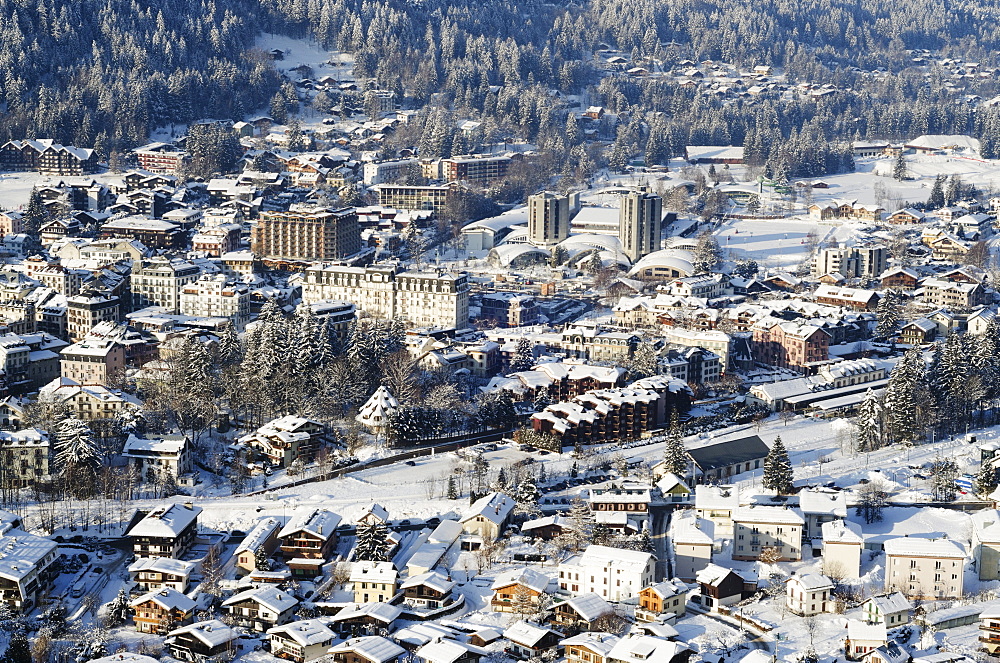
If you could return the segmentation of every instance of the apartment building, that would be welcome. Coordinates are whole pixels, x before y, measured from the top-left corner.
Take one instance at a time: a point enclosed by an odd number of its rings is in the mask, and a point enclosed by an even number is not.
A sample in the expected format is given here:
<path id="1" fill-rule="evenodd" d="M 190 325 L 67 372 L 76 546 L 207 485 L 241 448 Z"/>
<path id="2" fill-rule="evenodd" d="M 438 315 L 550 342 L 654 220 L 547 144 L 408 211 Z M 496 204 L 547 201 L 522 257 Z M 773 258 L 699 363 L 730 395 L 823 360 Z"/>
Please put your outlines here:
<path id="1" fill-rule="evenodd" d="M 158 507 L 148 512 L 124 533 L 132 540 L 134 554 L 138 557 L 165 557 L 180 558 L 192 547 L 198 528 L 198 518 L 203 509 L 192 505 L 179 503 Z"/>
<path id="2" fill-rule="evenodd" d="M 758 506 L 741 507 L 733 514 L 734 540 L 732 557 L 734 561 L 756 561 L 760 559 L 761 552 L 768 548 L 776 549 L 782 561 L 797 561 L 801 559 L 802 534 L 804 519 L 795 511 L 781 507 Z"/>
<path id="3" fill-rule="evenodd" d="M 184 287 L 198 279 L 200 272 L 199 268 L 190 262 L 179 260 L 173 260 L 163 257 L 156 257 L 140 260 L 132 266 L 131 285 L 134 310 L 152 306 L 160 306 L 175 314 L 180 313 L 180 294 Z"/>
<path id="4" fill-rule="evenodd" d="M 982 305 L 987 303 L 987 293 L 981 284 L 977 283 L 956 282 L 947 279 L 927 278 L 920 285 L 922 290 L 921 299 L 926 305 L 950 308 L 969 308 Z"/>
<path id="5" fill-rule="evenodd" d="M 625 253 L 633 263 L 645 256 L 660 249 L 662 226 L 662 198 L 658 195 L 643 191 L 636 191 L 625 194 L 621 199 L 619 213 L 619 231 L 618 235 Z"/>
<path id="6" fill-rule="evenodd" d="M 139 557 L 128 568 L 130 579 L 135 584 L 135 588 L 142 591 L 154 591 L 162 589 L 171 589 L 185 594 L 190 587 L 192 574 L 197 565 L 193 562 L 165 557 Z"/>
<path id="7" fill-rule="evenodd" d="M 27 533 L 20 529 L 9 529 L 0 536 L 0 601 L 4 602 L 13 610 L 27 614 L 49 592 L 58 573 L 56 565 L 59 555 L 56 543 L 49 539 Z"/>
<path id="8" fill-rule="evenodd" d="M 363 181 L 366 186 L 370 186 L 394 182 L 398 180 L 408 173 L 411 168 L 415 167 L 419 167 L 419 160 L 415 158 L 376 162 L 368 162 L 363 165 L 362 170 Z"/>
<path id="9" fill-rule="evenodd" d="M 468 327 L 469 287 L 468 275 L 464 273 L 401 271 L 400 267 L 393 265 L 377 265 L 363 268 L 340 266 L 314 266 L 305 271 L 302 281 L 303 302 L 312 304 L 326 300 L 350 301 L 360 310 L 378 318 L 407 320 L 415 327 L 462 328 Z"/>
<path id="10" fill-rule="evenodd" d="M 501 178 L 505 177 L 512 161 L 511 157 L 504 155 L 462 155 L 443 159 L 440 163 L 441 176 L 448 182 L 466 182 L 481 187 L 486 187 Z"/>
<path id="11" fill-rule="evenodd" d="M 655 583 L 655 557 L 649 553 L 626 550 L 597 545 L 590 545 L 580 554 L 574 556 L 559 565 L 558 579 L 560 592 L 578 596 L 583 594 L 594 593 L 607 601 L 618 602 L 637 597 L 642 589 Z"/>
<path id="12" fill-rule="evenodd" d="M 251 232 L 251 247 L 254 254 L 264 257 L 300 260 L 335 260 L 354 255 L 362 249 L 357 215 L 353 208 L 335 209 L 294 206 L 287 212 L 263 212 Z"/>
<path id="13" fill-rule="evenodd" d="M 416 186 L 388 184 L 381 184 L 373 187 L 378 197 L 378 204 L 383 207 L 411 210 L 431 210 L 439 213 L 444 211 L 454 185 L 449 184 Z"/>
<path id="14" fill-rule="evenodd" d="M 179 308 L 181 314 L 197 317 L 220 318 L 227 318 L 237 331 L 243 331 L 251 316 L 251 296 L 249 287 L 244 284 L 231 281 L 227 276 L 220 274 L 202 276 L 197 280 L 186 285 L 179 293 Z"/>
<path id="15" fill-rule="evenodd" d="M 124 371 L 126 366 L 126 347 L 108 339 L 86 339 L 62 349 L 60 355 L 61 377 L 74 381 L 81 385 L 107 385 L 110 376 L 116 375 Z"/>
<path id="16" fill-rule="evenodd" d="M 563 195 L 547 191 L 528 196 L 528 241 L 537 246 L 549 246 L 557 244 L 569 237 L 570 227 L 571 209 L 579 207 L 579 194 Z"/>
<path id="17" fill-rule="evenodd" d="M 99 323 L 108 321 L 117 322 L 121 316 L 120 298 L 116 296 L 109 296 L 92 292 L 86 292 L 67 298 L 66 316 L 67 334 L 71 341 L 80 341 Z"/>
<path id="18" fill-rule="evenodd" d="M 839 274 L 847 278 L 877 278 L 885 271 L 887 266 L 888 250 L 883 245 L 867 246 L 848 247 L 844 246 L 830 247 L 819 250 L 813 260 L 811 274 L 818 277 L 828 274 Z"/>
<path id="19" fill-rule="evenodd" d="M 165 174 L 175 174 L 190 157 L 186 152 L 170 144 L 160 142 L 156 142 L 134 149 L 133 151 L 141 168 L 152 173 Z"/>
<path id="20" fill-rule="evenodd" d="M 13 432 L 0 432 L 0 481 L 9 486 L 27 486 L 47 480 L 50 475 L 54 457 L 52 445 L 46 432 L 36 427 Z"/>
<path id="21" fill-rule="evenodd" d="M 965 548 L 961 543 L 946 538 L 928 539 L 913 537 L 898 537 L 885 541 L 884 548 L 886 557 L 885 576 L 885 587 L 887 591 L 898 591 L 913 598 L 934 599 L 957 599 L 963 596 Z"/>
<path id="22" fill-rule="evenodd" d="M 815 325 L 780 321 L 773 318 L 767 318 L 754 325 L 752 329 L 752 345 L 755 359 L 758 363 L 805 372 L 810 364 L 827 360 L 829 356 L 830 333 Z"/>

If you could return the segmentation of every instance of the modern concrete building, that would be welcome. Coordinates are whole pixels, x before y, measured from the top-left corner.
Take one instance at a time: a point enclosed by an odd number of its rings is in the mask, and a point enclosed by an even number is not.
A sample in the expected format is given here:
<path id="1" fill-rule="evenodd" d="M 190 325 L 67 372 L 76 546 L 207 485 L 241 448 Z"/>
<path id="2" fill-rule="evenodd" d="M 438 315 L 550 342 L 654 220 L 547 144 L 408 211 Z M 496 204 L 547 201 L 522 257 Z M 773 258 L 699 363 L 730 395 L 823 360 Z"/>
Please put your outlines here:
<path id="1" fill-rule="evenodd" d="M 251 245 L 254 254 L 264 257 L 298 260 L 332 260 L 344 258 L 358 253 L 361 249 L 360 229 L 354 208 L 332 209 L 294 206 L 287 212 L 263 212 L 252 230 Z"/>
<path id="2" fill-rule="evenodd" d="M 660 249 L 662 214 L 662 198 L 655 194 L 642 191 L 626 193 L 621 200 L 619 214 L 619 238 L 626 254 L 634 264 L 643 257 Z"/>

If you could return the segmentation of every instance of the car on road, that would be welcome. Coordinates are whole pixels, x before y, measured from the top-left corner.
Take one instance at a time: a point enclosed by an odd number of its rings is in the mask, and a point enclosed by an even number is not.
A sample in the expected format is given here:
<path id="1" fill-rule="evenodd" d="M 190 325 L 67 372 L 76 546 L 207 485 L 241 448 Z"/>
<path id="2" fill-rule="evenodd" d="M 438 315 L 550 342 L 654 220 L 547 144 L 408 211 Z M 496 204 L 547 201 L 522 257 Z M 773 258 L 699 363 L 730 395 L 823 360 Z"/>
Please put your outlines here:
<path id="1" fill-rule="evenodd" d="M 82 597 L 84 593 L 84 588 L 79 586 L 72 589 L 71 596 L 72 598 L 77 599 Z"/>

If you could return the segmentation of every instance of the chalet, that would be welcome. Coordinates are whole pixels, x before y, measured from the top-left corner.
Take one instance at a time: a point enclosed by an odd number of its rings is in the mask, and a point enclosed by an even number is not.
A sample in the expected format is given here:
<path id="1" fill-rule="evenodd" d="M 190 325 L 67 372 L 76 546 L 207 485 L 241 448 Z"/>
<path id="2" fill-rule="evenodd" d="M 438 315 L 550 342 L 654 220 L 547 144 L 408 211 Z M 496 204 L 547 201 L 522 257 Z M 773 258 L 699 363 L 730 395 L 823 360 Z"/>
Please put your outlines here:
<path id="1" fill-rule="evenodd" d="M 238 573 L 247 574 L 256 570 L 259 556 L 270 557 L 277 548 L 279 543 L 278 534 L 281 528 L 281 523 L 277 518 L 269 517 L 258 521 L 239 545 L 234 554 L 236 561 L 236 568 Z"/>
<path id="2" fill-rule="evenodd" d="M 139 557 L 128 568 L 131 580 L 135 585 L 136 589 L 143 591 L 153 591 L 161 589 L 171 589 L 185 594 L 190 586 L 192 572 L 197 564 L 168 557 Z"/>
<path id="3" fill-rule="evenodd" d="M 654 584 L 641 590 L 639 594 L 639 602 L 635 613 L 637 621 L 651 622 L 676 619 L 682 617 L 686 611 L 687 594 L 690 588 L 683 581 L 675 579 Z"/>
<path id="4" fill-rule="evenodd" d="M 195 606 L 195 601 L 183 593 L 169 588 L 165 588 L 150 592 L 133 600 L 129 604 L 133 611 L 133 620 L 137 631 L 142 633 L 165 634 L 179 627 L 189 623 L 192 619 Z"/>
<path id="5" fill-rule="evenodd" d="M 372 602 L 363 604 L 355 604 L 343 609 L 334 616 L 332 626 L 342 637 L 355 636 L 364 632 L 370 632 L 372 629 L 390 631 L 402 612 L 400 607 L 387 603 Z"/>
<path id="6" fill-rule="evenodd" d="M 881 283 L 883 288 L 890 288 L 910 290 L 915 289 L 919 283 L 920 277 L 919 273 L 910 268 L 904 267 L 894 267 L 883 273 L 880 277 Z"/>
<path id="7" fill-rule="evenodd" d="M 473 645 L 446 638 L 438 638 L 416 649 L 414 653 L 418 663 L 478 663 L 488 652 Z"/>
<path id="8" fill-rule="evenodd" d="M 864 601 L 861 606 L 865 621 L 870 624 L 881 624 L 888 628 L 895 628 L 907 624 L 910 618 L 911 603 L 902 592 L 892 592 L 871 597 Z"/>
<path id="9" fill-rule="evenodd" d="M 996 655 L 1000 650 L 1000 602 L 994 601 L 984 605 L 979 617 L 979 628 L 980 634 L 978 639 L 984 649 L 992 655 Z"/>
<path id="10" fill-rule="evenodd" d="M 807 573 L 800 575 L 793 575 L 786 583 L 786 602 L 790 611 L 797 615 L 808 616 L 834 611 L 832 592 L 834 587 L 832 581 L 824 575 Z"/>
<path id="11" fill-rule="evenodd" d="M 716 611 L 721 607 L 735 604 L 752 595 L 757 589 L 756 582 L 750 582 L 735 571 L 713 564 L 711 564 L 697 574 L 696 581 L 699 587 L 699 596 L 695 597 L 695 602 L 700 602 L 703 607 Z"/>
<path id="12" fill-rule="evenodd" d="M 333 658 L 334 663 L 398 663 L 406 653 L 405 649 L 389 639 L 379 636 L 367 636 L 345 640 L 330 648 L 327 653 Z"/>
<path id="13" fill-rule="evenodd" d="M 27 533 L 20 529 L 8 529 L 0 537 L 0 598 L 10 609 L 26 613 L 38 604 L 51 588 L 58 571 L 56 565 L 59 555 L 56 543 L 49 539 Z M 4 527 L 20 524 L 6 519 Z"/>
<path id="14" fill-rule="evenodd" d="M 935 340 L 938 329 L 936 324 L 932 321 L 925 318 L 919 318 L 903 325 L 900 330 L 899 335 L 899 341 L 904 344 L 915 346 L 923 345 L 931 343 Z"/>
<path id="15" fill-rule="evenodd" d="M 620 639 L 618 636 L 601 632 L 583 632 L 570 638 L 564 639 L 560 643 L 563 647 L 563 652 L 567 663 L 607 663 L 607 656 Z"/>
<path id="16" fill-rule="evenodd" d="M 397 593 L 398 573 L 392 562 L 359 561 L 353 563 L 349 579 L 353 586 L 355 603 L 381 602 L 389 602 Z"/>
<path id="17" fill-rule="evenodd" d="M 845 643 L 845 654 L 848 660 L 860 660 L 868 653 L 880 647 L 884 647 L 888 643 L 887 632 L 884 624 L 870 624 L 863 621 L 851 619 L 847 623 L 847 637 Z"/>
<path id="18" fill-rule="evenodd" d="M 841 306 L 855 310 L 866 310 L 871 311 L 875 309 L 880 298 L 876 292 L 869 290 L 821 285 L 815 292 L 815 302 L 820 303 Z"/>
<path id="19" fill-rule="evenodd" d="M 312 462 L 319 447 L 326 438 L 326 429 L 320 422 L 291 415 L 285 415 L 266 424 L 251 434 L 240 438 L 239 442 L 260 454 L 275 466 L 287 467 L 297 460 L 306 463 Z"/>
<path id="20" fill-rule="evenodd" d="M 504 651 L 517 659 L 528 659 L 541 656 L 545 652 L 556 647 L 562 635 L 558 631 L 522 620 L 514 623 L 504 631 L 503 635 L 509 644 Z"/>
<path id="21" fill-rule="evenodd" d="M 574 629 L 585 630 L 594 630 L 597 623 L 600 619 L 615 614 L 612 605 L 595 593 L 586 593 L 577 596 L 558 601 L 551 606 L 551 614 L 550 619 L 553 623 Z"/>
<path id="22" fill-rule="evenodd" d="M 322 566 L 331 556 L 337 542 L 337 528 L 342 520 L 338 514 L 320 509 L 304 509 L 293 517 L 278 534 L 281 552 L 293 574 L 300 577 L 313 577 L 321 575 L 320 570 Z"/>
<path id="23" fill-rule="evenodd" d="M 769 452 L 769 448 L 758 435 L 720 442 L 697 448 L 688 450 L 689 455 L 693 461 L 700 481 L 705 482 L 723 480 L 734 475 L 758 469 Z"/>
<path id="24" fill-rule="evenodd" d="M 683 478 L 671 472 L 662 475 L 656 483 L 656 486 L 665 500 L 673 504 L 684 504 L 690 502 L 693 492 Z M 653 467 L 654 477 L 658 466 Z"/>
<path id="25" fill-rule="evenodd" d="M 304 663 L 325 656 L 333 642 L 338 637 L 321 619 L 306 619 L 273 627 L 267 630 L 271 646 L 270 651 L 272 656 L 291 660 L 297 663 Z"/>
<path id="26" fill-rule="evenodd" d="M 860 526 L 845 520 L 824 523 L 821 528 L 822 542 L 823 569 L 826 574 L 840 578 L 860 578 L 860 570 L 861 556 L 864 546 L 864 540 Z"/>
<path id="27" fill-rule="evenodd" d="M 232 654 L 236 648 L 237 633 L 220 620 L 211 620 L 193 624 L 171 631 L 165 641 L 170 656 L 181 661 L 187 661 L 193 663 L 200 663 L 207 660 Z"/>
<path id="28" fill-rule="evenodd" d="M 236 624 L 259 632 L 264 632 L 271 628 L 285 623 L 291 620 L 293 616 L 293 611 L 299 603 L 296 598 L 273 587 L 267 586 L 248 590 L 238 593 L 223 601 L 222 607 L 231 617 Z"/>
<path id="29" fill-rule="evenodd" d="M 501 493 L 494 492 L 486 495 L 478 500 L 467 509 L 460 520 L 465 533 L 481 537 L 485 541 L 492 541 L 498 538 L 508 523 L 516 503 L 513 499 Z"/>
<path id="30" fill-rule="evenodd" d="M 613 646 L 607 657 L 608 663 L 642 663 L 646 661 L 661 661 L 665 663 L 687 663 L 694 654 L 693 650 L 684 643 L 646 635 L 629 634 Z"/>
<path id="31" fill-rule="evenodd" d="M 926 216 L 923 212 L 910 208 L 905 208 L 894 212 L 888 215 L 887 222 L 891 224 L 902 224 L 909 225 L 922 223 L 926 220 Z"/>
<path id="32" fill-rule="evenodd" d="M 969 314 L 966 318 L 966 331 L 968 334 L 980 336 L 989 332 L 992 323 L 997 320 L 997 314 L 995 310 L 991 308 L 982 308 Z"/>
<path id="33" fill-rule="evenodd" d="M 202 509 L 190 504 L 172 504 L 158 507 L 144 514 L 140 520 L 126 530 L 125 535 L 131 538 L 134 555 L 138 557 L 168 557 L 179 558 L 191 548 L 198 529 L 197 521 Z"/>
<path id="34" fill-rule="evenodd" d="M 137 476 L 149 481 L 150 477 L 163 479 L 169 477 L 176 479 L 191 472 L 193 467 L 193 462 L 189 439 L 184 435 L 160 435 L 152 438 L 138 437 L 130 433 L 120 456 L 137 472 Z"/>
<path id="35" fill-rule="evenodd" d="M 542 597 L 546 592 L 550 581 L 549 577 L 531 569 L 525 568 L 520 568 L 500 573 L 491 587 L 493 594 L 491 601 L 491 608 L 498 612 L 513 612 L 515 602 L 520 601 L 528 601 L 533 605 L 537 606 Z"/>
<path id="36" fill-rule="evenodd" d="M 932 257 L 937 260 L 950 261 L 959 261 L 963 259 L 971 247 L 970 242 L 953 234 L 941 231 L 937 236 L 925 242 L 932 250 Z"/>
<path id="37" fill-rule="evenodd" d="M 520 528 L 521 533 L 525 536 L 540 540 L 547 541 L 554 539 L 567 531 L 570 527 L 570 522 L 565 516 L 557 515 L 528 520 L 523 523 Z"/>
<path id="38" fill-rule="evenodd" d="M 403 603 L 412 608 L 434 610 L 451 604 L 454 600 L 452 594 L 456 584 L 449 576 L 439 571 L 429 571 L 429 572 L 408 578 L 399 586 L 403 591 Z"/>
<path id="39" fill-rule="evenodd" d="M 35 140 L 19 140 L 9 141 L 0 147 L 0 169 L 19 171 L 36 171 L 44 175 L 67 176 L 77 176 L 93 172 L 97 168 L 98 157 L 94 150 L 62 145 L 49 139 L 39 139 Z"/>
<path id="40" fill-rule="evenodd" d="M 368 526 L 376 524 L 388 525 L 389 521 L 389 515 L 386 509 L 378 503 L 372 503 L 362 514 L 356 521 L 358 526 Z"/>

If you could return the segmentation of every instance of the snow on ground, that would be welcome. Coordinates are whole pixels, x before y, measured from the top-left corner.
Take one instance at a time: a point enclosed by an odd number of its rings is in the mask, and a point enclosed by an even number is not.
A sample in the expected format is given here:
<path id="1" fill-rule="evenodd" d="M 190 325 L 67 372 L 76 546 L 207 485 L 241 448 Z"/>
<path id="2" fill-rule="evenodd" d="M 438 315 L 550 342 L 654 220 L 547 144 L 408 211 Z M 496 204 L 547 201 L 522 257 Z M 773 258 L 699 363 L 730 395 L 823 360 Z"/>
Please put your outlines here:
<path id="1" fill-rule="evenodd" d="M 810 251 L 808 236 L 812 232 L 822 241 L 828 235 L 834 233 L 836 229 L 828 226 L 823 227 L 805 217 L 775 220 L 727 219 L 713 233 L 723 250 L 728 250 L 733 257 L 749 257 L 755 259 L 762 267 L 795 268 Z"/>
<path id="2" fill-rule="evenodd" d="M 266 51 L 278 49 L 284 52 L 284 59 L 274 61 L 274 65 L 277 70 L 294 79 L 302 77 L 292 70 L 303 65 L 309 66 L 313 71 L 312 78 L 318 79 L 329 75 L 341 81 L 354 80 L 353 71 L 354 58 L 350 54 L 326 50 L 312 40 L 300 39 L 279 35 L 264 33 L 257 39 L 256 47 Z"/>
<path id="3" fill-rule="evenodd" d="M 27 205 L 32 189 L 39 183 L 45 179 L 42 175 L 32 172 L 20 172 L 16 173 L 9 172 L 0 174 L 0 210 L 8 210 L 21 208 Z"/>

